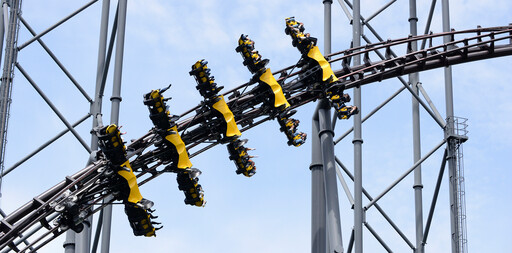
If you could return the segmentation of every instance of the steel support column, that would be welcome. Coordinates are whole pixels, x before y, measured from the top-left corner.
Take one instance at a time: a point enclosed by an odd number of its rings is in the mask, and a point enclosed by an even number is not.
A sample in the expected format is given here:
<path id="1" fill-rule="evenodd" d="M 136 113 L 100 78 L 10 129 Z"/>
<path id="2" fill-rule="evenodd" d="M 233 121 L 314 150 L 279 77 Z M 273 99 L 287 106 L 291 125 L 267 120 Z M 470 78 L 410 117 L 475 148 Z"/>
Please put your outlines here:
<path id="1" fill-rule="evenodd" d="M 455 195 L 457 186 L 454 180 L 456 177 L 456 154 L 454 142 L 447 141 L 447 159 L 449 178 L 449 192 L 450 210 L 451 232 L 451 239 L 452 253 L 459 253 L 457 240 L 457 236 L 459 233 L 457 224 L 458 212 Z M 444 67 L 445 89 L 446 110 L 447 124 L 445 130 L 445 136 L 450 136 L 454 128 L 452 119 L 454 115 L 453 94 L 452 73 L 451 66 Z M 449 32 L 451 28 L 450 27 L 449 0 L 442 0 L 442 22 L 443 32 Z M 450 36 L 443 36 L 443 42 L 447 44 L 451 40 Z"/>
<path id="2" fill-rule="evenodd" d="M 92 128 L 98 127 L 99 118 L 101 114 L 103 91 L 102 81 L 104 73 L 104 69 L 106 68 L 106 50 L 108 30 L 110 4 L 110 0 L 103 0 L 99 39 L 98 56 L 96 79 L 96 84 L 94 100 L 91 105 L 90 114 L 93 115 L 93 121 Z M 88 220 L 91 225 L 87 227 L 87 234 L 83 233 L 76 235 L 77 239 L 77 245 L 78 253 L 89 253 L 90 251 L 93 217 L 91 216 Z M 93 152 L 98 149 L 98 139 L 95 134 L 91 134 L 91 148 Z M 102 222 L 98 222 L 97 227 L 97 232 L 101 231 Z M 99 220 L 103 219 L 101 211 Z M 94 237 L 99 239 L 99 233 Z"/>
<path id="3" fill-rule="evenodd" d="M 320 142 L 318 134 L 319 130 L 318 117 L 312 119 L 312 133 L 311 137 L 312 149 L 312 161 L 310 167 L 312 184 L 311 189 L 312 191 L 311 198 L 311 253 L 323 253 L 327 252 L 326 221 L 326 205 L 324 179 L 324 174 L 322 162 L 322 156 Z"/>
<path id="4" fill-rule="evenodd" d="M 325 98 L 319 101 L 317 109 L 318 111 L 319 133 L 318 134 L 320 142 L 324 175 L 324 179 L 327 213 L 326 222 L 328 245 L 328 252 L 335 253 L 342 253 L 343 251 L 340 213 L 339 210 L 338 191 L 337 187 L 333 136 L 333 132 L 331 128 L 330 107 L 329 103 Z"/>
<path id="5" fill-rule="evenodd" d="M 122 100 L 121 94 L 122 72 L 123 65 L 124 47 L 125 34 L 126 20 L 127 4 L 127 0 L 119 0 L 118 11 L 118 29 L 116 45 L 115 58 L 114 74 L 113 87 L 112 97 L 110 99 L 112 103 L 111 114 L 111 124 L 118 124 L 119 118 L 120 103 Z"/>
<path id="6" fill-rule="evenodd" d="M 416 253 L 424 253 L 422 242 L 423 236 L 423 218 L 422 195 L 422 180 L 421 165 L 418 165 L 414 171 L 414 185 L 413 185 L 415 201 L 415 220 L 416 242 Z M 421 159 L 420 123 L 419 101 L 414 97 L 412 97 L 412 108 L 413 156 L 413 162 L 415 163 Z M 409 11 L 410 35 L 415 36 L 417 35 L 417 24 L 418 20 L 416 10 L 416 0 L 409 0 Z M 414 94 L 419 95 L 419 90 L 418 86 L 419 82 L 419 72 L 409 74 L 409 82 Z M 411 43 L 410 50 L 414 52 L 418 50 L 417 42 L 415 41 Z"/>
<path id="7" fill-rule="evenodd" d="M 0 173 L 3 172 L 6 143 L 9 115 L 11 101 L 12 85 L 13 72 L 17 57 L 17 48 L 16 50 L 18 35 L 18 15 L 21 10 L 21 0 L 16 0 L 12 1 L 11 0 L 10 13 L 6 26 L 7 26 L 7 35 L 5 39 L 6 42 L 5 47 L 5 59 L 3 62 L 3 69 L 0 88 Z M 0 175 L 0 198 L 1 196 L 2 178 Z M 4 13 L 4 19 L 6 14 Z"/>
<path id="8" fill-rule="evenodd" d="M 0 12 L 0 67 L 1 65 L 2 59 L 1 61 L 3 51 L 4 35 L 7 30 L 8 16 L 7 14 L 8 8 L 6 0 L 2 0 Z"/>
<path id="9" fill-rule="evenodd" d="M 117 36 L 115 58 L 113 89 L 111 100 L 112 101 L 111 112 L 111 117 L 110 124 L 118 124 L 119 120 L 119 111 L 121 99 L 121 92 L 122 70 L 123 65 L 124 45 L 126 21 L 127 0 L 118 0 Z M 112 214 L 112 205 L 109 205 L 104 208 L 103 219 L 103 224 L 101 249 L 101 253 L 108 253 L 110 245 L 111 222 Z"/>
<path id="10" fill-rule="evenodd" d="M 363 141 L 362 136 L 362 121 L 361 116 L 362 112 L 361 87 L 354 88 L 354 105 L 358 107 L 361 113 L 354 115 L 354 137 L 353 141 L 354 149 L 354 222 L 354 253 L 363 253 L 363 234 L 364 212 L 362 204 L 362 145 Z M 353 47 L 357 49 L 361 44 L 362 27 L 361 22 L 361 9 L 360 0 L 354 0 L 353 3 Z M 357 54 L 354 58 L 353 66 L 357 66 L 361 64 L 361 56 Z"/>
<path id="11" fill-rule="evenodd" d="M 322 162 L 324 170 L 324 181 L 327 213 L 326 222 L 328 245 L 328 252 L 337 253 L 342 253 L 343 249 L 340 214 L 339 209 L 339 204 L 336 173 L 333 136 L 330 105 L 327 99 L 321 99 L 318 103 L 317 111 L 318 117 L 318 126 L 320 143 L 322 155 Z M 332 0 L 323 0 L 324 8 L 324 55 L 330 54 L 331 48 L 331 12 Z"/>
<path id="12" fill-rule="evenodd" d="M 66 232 L 66 238 L 63 244 L 64 252 L 65 253 L 75 253 L 76 241 L 75 234 L 73 231 L 70 231 Z"/>
<path id="13" fill-rule="evenodd" d="M 105 65 L 109 17 L 110 4 L 110 0 L 103 0 L 100 29 L 99 40 L 98 55 L 95 92 L 94 101 L 92 101 L 90 110 L 93 120 L 92 128 L 93 128 L 98 126 L 98 117 L 101 117 L 102 100 L 103 94 L 102 81 Z M 75 235 L 76 245 L 76 253 L 89 253 L 91 248 L 91 240 L 93 216 L 92 216 L 87 219 L 86 225 L 83 231 Z M 91 150 L 98 150 L 98 139 L 95 134 L 91 134 Z M 103 223 L 98 223 L 97 226 L 101 227 Z M 104 219 L 101 216 L 100 219 Z"/>

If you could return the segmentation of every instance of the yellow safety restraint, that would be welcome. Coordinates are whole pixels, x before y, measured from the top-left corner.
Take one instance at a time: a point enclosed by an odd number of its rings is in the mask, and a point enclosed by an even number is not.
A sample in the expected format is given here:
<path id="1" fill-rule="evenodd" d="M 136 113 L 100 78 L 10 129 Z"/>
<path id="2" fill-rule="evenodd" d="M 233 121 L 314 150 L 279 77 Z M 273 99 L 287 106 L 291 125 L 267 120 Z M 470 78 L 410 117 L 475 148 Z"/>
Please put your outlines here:
<path id="1" fill-rule="evenodd" d="M 128 198 L 128 202 L 135 203 L 137 203 L 142 200 L 142 196 L 139 190 L 138 184 L 137 183 L 137 179 L 131 168 L 131 166 L 128 160 L 126 162 L 120 165 L 121 169 L 119 169 L 117 173 L 126 180 L 129 187 L 130 191 Z"/>
<path id="2" fill-rule="evenodd" d="M 285 97 L 283 93 L 282 88 L 275 78 L 271 72 L 271 70 L 267 68 L 265 72 L 258 79 L 268 85 L 272 89 L 274 96 L 274 107 L 277 108 L 281 107 L 281 106 L 285 105 L 284 109 L 285 108 L 288 108 L 290 105 Z"/>
<path id="3" fill-rule="evenodd" d="M 239 130 L 235 120 L 232 112 L 229 108 L 222 95 L 218 96 L 218 98 L 221 98 L 211 106 L 217 111 L 221 113 L 226 123 L 226 130 L 225 137 L 241 136 L 241 132 Z"/>
<path id="4" fill-rule="evenodd" d="M 182 169 L 191 168 L 192 164 L 190 160 L 186 149 L 185 144 L 178 133 L 177 126 L 173 126 L 170 130 L 174 131 L 174 133 L 168 135 L 164 138 L 168 141 L 175 147 L 177 154 L 178 152 L 178 157 L 177 168 Z"/>
<path id="5" fill-rule="evenodd" d="M 324 82 L 328 80 L 332 77 L 331 82 L 330 80 L 331 83 L 339 80 L 338 79 L 334 74 L 332 69 L 330 65 L 321 53 L 318 47 L 314 45 L 310 50 L 307 55 L 310 58 L 314 60 L 318 63 L 322 70 L 322 81 L 325 81 Z"/>
<path id="6" fill-rule="evenodd" d="M 128 159 L 125 162 L 120 165 L 119 164 L 120 168 L 117 172 L 121 177 L 125 179 L 130 190 L 128 198 L 128 202 L 136 203 L 142 200 L 142 196 L 139 190 L 136 177 L 132 170 Z M 121 145 L 123 146 L 122 151 L 124 153 L 126 149 L 122 140 L 119 134 L 114 135 L 111 140 L 114 147 Z M 115 124 L 111 124 L 105 129 L 106 133 L 111 134 L 115 132 L 115 131 L 119 132 L 118 128 Z"/>

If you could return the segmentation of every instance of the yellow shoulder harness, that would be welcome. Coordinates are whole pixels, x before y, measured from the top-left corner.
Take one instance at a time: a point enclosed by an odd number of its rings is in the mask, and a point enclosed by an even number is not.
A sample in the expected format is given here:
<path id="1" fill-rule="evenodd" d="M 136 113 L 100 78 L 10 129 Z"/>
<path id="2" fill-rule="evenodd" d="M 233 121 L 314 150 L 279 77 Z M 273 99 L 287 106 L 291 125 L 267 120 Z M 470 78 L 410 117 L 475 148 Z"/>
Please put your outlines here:
<path id="1" fill-rule="evenodd" d="M 212 107 L 223 115 L 224 119 L 226 123 L 226 130 L 225 137 L 241 136 L 241 132 L 239 130 L 234 118 L 233 114 L 229 108 L 222 95 L 219 96 L 219 101 L 215 102 Z"/>
<path id="2" fill-rule="evenodd" d="M 131 166 L 128 160 L 126 162 L 120 165 L 120 167 L 123 167 L 117 173 L 126 180 L 129 188 L 130 188 L 130 192 L 128 198 L 128 202 L 134 203 L 138 203 L 141 199 L 142 201 L 142 196 L 138 187 L 137 180 L 137 179 L 131 168 Z"/>
<path id="3" fill-rule="evenodd" d="M 270 70 L 270 69 L 267 68 L 265 72 L 260 76 L 259 80 L 269 85 L 272 90 L 274 94 L 274 107 L 277 108 L 282 107 L 280 106 L 285 105 L 285 108 L 288 108 L 290 105 L 285 97 L 283 93 L 282 88 L 277 82 L 275 78 L 272 74 Z"/>
<path id="4" fill-rule="evenodd" d="M 334 74 L 332 70 L 330 65 L 321 53 L 318 47 L 314 45 L 310 50 L 307 55 L 310 58 L 316 61 L 320 66 L 322 70 L 322 81 L 327 81 L 332 75 L 332 79 L 331 82 L 339 81 L 338 80 L 338 79 Z"/>
<path id="5" fill-rule="evenodd" d="M 191 168 L 192 164 L 190 160 L 186 149 L 185 144 L 178 133 L 177 126 L 175 126 L 170 129 L 175 132 L 166 136 L 165 135 L 165 139 L 169 141 L 175 147 L 179 157 L 178 160 L 177 164 L 177 168 L 182 169 Z"/>

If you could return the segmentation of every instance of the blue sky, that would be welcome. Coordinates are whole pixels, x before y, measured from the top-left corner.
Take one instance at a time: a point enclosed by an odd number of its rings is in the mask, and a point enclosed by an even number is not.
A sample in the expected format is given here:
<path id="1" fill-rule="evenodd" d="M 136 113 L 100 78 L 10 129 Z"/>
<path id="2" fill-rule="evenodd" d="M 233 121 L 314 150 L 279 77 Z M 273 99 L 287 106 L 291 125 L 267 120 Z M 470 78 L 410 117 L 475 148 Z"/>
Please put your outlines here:
<path id="1" fill-rule="evenodd" d="M 173 175 L 164 175 L 140 188 L 143 196 L 154 201 L 158 216 L 164 227 L 155 238 L 133 237 L 121 205 L 114 208 L 111 252 L 136 252 L 146 250 L 161 252 L 308 252 L 310 247 L 310 141 L 300 148 L 288 147 L 277 122 L 268 122 L 243 134 L 249 141 L 247 146 L 255 147 L 257 174 L 250 179 L 237 174 L 225 147 L 219 146 L 193 159 L 193 166 L 204 171 L 200 178 L 208 204 L 203 208 L 186 206 Z M 235 49 L 240 33 L 249 34 L 261 54 L 270 60 L 269 68 L 276 70 L 295 64 L 300 55 L 284 32 L 284 18 L 294 16 L 305 24 L 306 31 L 319 39 L 319 46 L 323 52 L 323 6 L 320 1 L 246 1 L 153 1 L 129 1 L 125 47 L 120 124 L 127 140 L 138 138 L 152 128 L 146 107 L 142 103 L 142 94 L 171 83 L 173 88 L 164 95 L 174 97 L 169 103 L 171 113 L 179 114 L 198 104 L 201 98 L 188 71 L 197 60 L 206 59 L 218 84 L 230 89 L 247 81 L 251 76 Z M 512 145 L 512 122 L 507 115 L 512 115 L 510 57 L 506 57 L 454 66 L 453 71 L 455 115 L 469 119 L 469 141 L 464 144 L 464 154 L 469 252 L 506 252 L 512 205 L 508 199 L 511 193 L 508 182 L 512 175 L 508 159 Z M 404 92 L 363 125 L 363 186 L 376 197 L 412 164 L 411 96 Z M 3 178 L 1 208 L 9 213 L 85 165 L 89 155 L 70 133 Z M 65 127 L 17 70 L 14 84 L 5 165 L 9 167 L 65 128 Z M 91 96 L 94 92 L 101 3 L 96 4 L 42 38 Z M 18 61 L 71 123 L 75 122 L 89 111 L 88 104 L 37 43 L 33 44 L 19 52 Z M 486 1 L 459 0 L 450 2 L 451 26 L 457 30 L 506 25 L 511 22 L 512 2 L 505 0 Z M 378 203 L 414 243 L 414 219 L 413 178 L 409 176 Z M 39 33 L 89 1 L 46 1 L 24 0 L 23 17 Z M 407 1 L 398 1 L 370 23 L 384 39 L 404 38 L 409 34 Z M 426 250 L 432 252 L 448 252 L 450 245 L 448 190 L 445 176 Z M 402 86 L 397 78 L 363 87 L 363 116 Z M 353 30 L 338 3 L 333 1 L 333 52 L 349 48 Z M 420 80 L 441 114 L 445 116 L 443 70 L 438 69 L 420 73 Z M 367 213 L 367 220 L 395 252 L 410 252 L 407 246 L 372 207 Z M 442 156 L 442 149 L 423 164 L 424 215 L 426 219 Z M 422 154 L 426 153 L 442 140 L 444 134 L 426 112 L 421 111 Z M 347 246 L 353 222 L 352 212 L 344 193 L 339 186 L 344 245 Z M 352 134 L 336 145 L 336 154 L 351 171 L 353 162 Z M 315 104 L 300 107 L 296 117 L 302 121 L 299 129 L 310 134 L 310 121 Z M 431 1 L 418 2 L 418 32 L 423 32 Z M 387 2 L 383 0 L 362 1 L 362 16 L 368 17 Z M 385 252 L 366 229 L 363 246 L 366 252 Z M 104 122 L 109 120 L 112 77 L 108 78 L 103 108 Z M 76 129 L 88 143 L 92 122 L 88 120 Z M 62 249 L 63 236 L 39 252 L 57 252 Z M 441 10 L 439 2 L 431 30 L 441 32 Z M 338 137 L 351 127 L 352 120 L 337 123 L 335 132 Z M 23 27 L 19 39 L 20 44 L 31 38 Z M 372 42 L 378 41 L 365 29 Z"/>

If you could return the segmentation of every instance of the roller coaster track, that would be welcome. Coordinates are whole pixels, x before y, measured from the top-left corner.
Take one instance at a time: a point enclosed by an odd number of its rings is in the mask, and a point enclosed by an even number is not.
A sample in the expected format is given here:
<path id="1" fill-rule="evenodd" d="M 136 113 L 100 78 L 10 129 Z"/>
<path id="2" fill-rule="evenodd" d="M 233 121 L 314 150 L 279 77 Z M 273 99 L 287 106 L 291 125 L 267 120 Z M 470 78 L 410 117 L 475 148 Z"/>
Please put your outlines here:
<path id="1" fill-rule="evenodd" d="M 340 81 L 348 89 L 410 73 L 480 60 L 512 55 L 512 26 L 505 26 L 425 35 L 386 41 L 334 53 L 326 56 Z M 108 204 L 100 202 L 112 193 L 105 181 L 113 172 L 107 167 L 108 161 L 101 159 L 84 168 L 33 199 L 0 221 L 0 251 L 5 252 L 13 251 L 17 252 L 36 251 L 66 231 L 68 227 L 54 223 L 59 215 L 59 207 L 70 201 L 80 204 L 80 219 L 82 220 L 100 210 Z M 161 158 L 165 151 L 158 145 L 159 137 L 153 130 L 126 146 L 131 164 L 139 179 L 139 185 L 143 185 L 162 174 L 171 172 L 167 169 L 157 169 L 165 163 Z M 243 132 L 271 119 L 263 106 L 259 106 L 262 102 L 261 95 L 255 92 L 257 84 L 248 82 L 222 94 L 229 98 L 228 104 Z M 202 124 L 208 113 L 201 110 L 201 104 L 181 114 L 178 123 L 178 128 L 192 158 L 221 142 L 213 138 L 206 126 Z M 291 66 L 274 73 L 293 109 L 320 98 L 322 94 L 308 78 L 314 70 L 310 69 L 295 70 L 295 66 Z M 411 43 L 424 40 L 429 42 L 429 47 L 419 51 L 411 52 Z M 362 56 L 364 64 L 357 66 L 350 66 L 352 57 Z M 451 42 L 437 44 L 437 40 L 442 41 L 444 36 L 449 36 Z M 396 58 L 393 52 L 406 51 L 405 55 Z"/>

